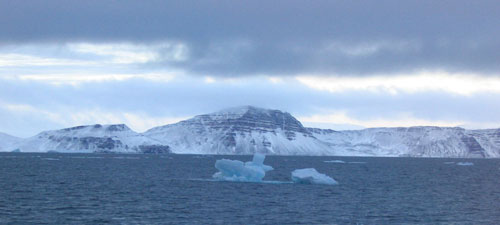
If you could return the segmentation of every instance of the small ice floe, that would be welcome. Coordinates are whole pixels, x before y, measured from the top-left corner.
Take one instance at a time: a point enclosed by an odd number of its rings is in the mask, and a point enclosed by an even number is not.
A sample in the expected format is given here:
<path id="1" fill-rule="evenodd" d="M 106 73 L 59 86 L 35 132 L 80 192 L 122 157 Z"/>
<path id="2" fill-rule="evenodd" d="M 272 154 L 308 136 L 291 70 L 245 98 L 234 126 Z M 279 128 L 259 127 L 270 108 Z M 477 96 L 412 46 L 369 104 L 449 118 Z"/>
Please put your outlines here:
<path id="1" fill-rule="evenodd" d="M 212 157 L 211 155 L 194 155 L 193 158 L 202 159 Z"/>
<path id="2" fill-rule="evenodd" d="M 295 183 L 308 184 L 316 184 L 335 185 L 339 183 L 332 178 L 324 174 L 322 174 L 316 171 L 316 169 L 312 168 L 306 168 L 304 169 L 297 169 L 293 171 L 291 176 L 292 180 Z"/>
<path id="3" fill-rule="evenodd" d="M 111 158 L 118 159 L 140 159 L 140 157 L 136 157 L 124 156 L 116 156 L 118 157 L 113 157 Z"/>
<path id="4" fill-rule="evenodd" d="M 463 166 L 471 166 L 475 165 L 471 162 L 459 162 L 457 163 L 456 164 L 456 165 Z"/>
<path id="5" fill-rule="evenodd" d="M 253 160 L 245 163 L 241 161 L 237 160 L 232 160 L 226 159 L 216 160 L 215 167 L 220 171 L 213 175 L 213 178 L 219 180 L 227 181 L 250 182 L 261 182 L 267 172 L 273 170 L 272 166 L 264 165 L 263 163 L 265 159 L 265 155 L 256 153 L 253 157 Z"/>
<path id="6" fill-rule="evenodd" d="M 366 162 L 358 161 L 355 161 L 351 162 L 347 162 L 350 164 L 366 164 Z"/>
<path id="7" fill-rule="evenodd" d="M 57 158 L 41 158 L 41 160 L 50 160 L 52 161 L 57 160 L 61 160 Z"/>
<path id="8" fill-rule="evenodd" d="M 331 160 L 327 161 L 323 161 L 326 163 L 345 163 L 345 161 L 339 160 Z"/>
<path id="9" fill-rule="evenodd" d="M 444 162 L 444 164 L 455 164 L 455 162 Z"/>

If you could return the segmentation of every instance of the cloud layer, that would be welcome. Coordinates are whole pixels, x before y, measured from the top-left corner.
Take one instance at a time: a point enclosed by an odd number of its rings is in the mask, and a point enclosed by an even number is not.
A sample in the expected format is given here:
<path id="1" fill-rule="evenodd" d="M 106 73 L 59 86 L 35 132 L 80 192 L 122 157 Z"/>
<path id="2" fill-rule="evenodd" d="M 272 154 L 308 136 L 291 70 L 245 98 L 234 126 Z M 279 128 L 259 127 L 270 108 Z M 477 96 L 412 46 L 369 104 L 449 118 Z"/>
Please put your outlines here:
<path id="1" fill-rule="evenodd" d="M 498 13 L 500 6 L 497 1 L 399 1 L 393 0 L 372 2 L 360 1 L 329 1 L 323 0 L 308 2 L 295 0 L 263 1 L 218 1 L 216 5 L 211 1 L 82 1 L 70 0 L 34 1 L 7 1 L 0 1 L 0 21 L 2 31 L 0 35 L 0 45 L 17 45 L 25 43 L 69 43 L 80 42 L 103 43 L 141 43 L 157 47 L 155 52 L 143 59 L 156 68 L 175 68 L 184 70 L 194 75 L 235 76 L 260 74 L 271 75 L 293 75 L 301 73 L 310 73 L 346 75 L 369 75 L 373 73 L 391 74 L 419 70 L 444 70 L 450 72 L 462 72 L 498 75 L 500 56 L 500 17 Z M 181 60 L 172 60 L 172 51 L 177 51 Z M 158 47 L 156 43 L 177 43 L 173 46 Z"/>

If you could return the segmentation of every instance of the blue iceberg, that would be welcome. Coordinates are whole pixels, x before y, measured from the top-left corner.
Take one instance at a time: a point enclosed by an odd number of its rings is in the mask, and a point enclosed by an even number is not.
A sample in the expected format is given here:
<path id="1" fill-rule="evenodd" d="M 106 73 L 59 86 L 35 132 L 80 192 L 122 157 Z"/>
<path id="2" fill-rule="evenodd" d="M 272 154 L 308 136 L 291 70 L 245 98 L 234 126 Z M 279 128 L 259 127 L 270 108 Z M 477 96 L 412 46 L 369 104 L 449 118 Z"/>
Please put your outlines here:
<path id="1" fill-rule="evenodd" d="M 273 167 L 263 164 L 265 159 L 265 155 L 256 153 L 253 157 L 253 160 L 245 163 L 241 161 L 237 160 L 222 159 L 216 161 L 215 166 L 219 171 L 213 175 L 214 179 L 225 181 L 251 182 L 261 182 L 267 172 L 273 170 Z"/>
<path id="2" fill-rule="evenodd" d="M 316 169 L 312 168 L 307 168 L 303 169 L 297 169 L 293 171 L 291 176 L 292 180 L 295 183 L 308 184 L 317 184 L 334 185 L 339 184 L 334 179 L 324 174 L 322 174 L 316 171 Z"/>

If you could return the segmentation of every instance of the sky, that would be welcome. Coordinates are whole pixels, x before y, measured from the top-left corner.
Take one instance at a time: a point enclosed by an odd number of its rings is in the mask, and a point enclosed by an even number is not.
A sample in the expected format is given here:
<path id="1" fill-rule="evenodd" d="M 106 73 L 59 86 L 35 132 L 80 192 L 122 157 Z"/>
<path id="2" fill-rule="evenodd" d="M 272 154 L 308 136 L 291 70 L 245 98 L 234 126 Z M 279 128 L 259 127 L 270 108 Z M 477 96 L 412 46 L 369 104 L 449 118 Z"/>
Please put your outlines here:
<path id="1" fill-rule="evenodd" d="M 125 123 L 135 131 L 142 132 L 153 127 L 177 122 L 197 115 L 237 106 L 250 105 L 289 112 L 307 126 L 340 130 L 373 127 L 425 126 L 458 126 L 470 129 L 500 128 L 500 4 L 496 1 L 469 0 L 437 1 L 416 0 L 344 1 L 331 0 L 299 1 L 295 0 L 253 1 L 198 1 L 62 0 L 32 1 L 0 0 L 0 132 L 22 137 L 32 136 L 42 131 L 88 124 Z"/>

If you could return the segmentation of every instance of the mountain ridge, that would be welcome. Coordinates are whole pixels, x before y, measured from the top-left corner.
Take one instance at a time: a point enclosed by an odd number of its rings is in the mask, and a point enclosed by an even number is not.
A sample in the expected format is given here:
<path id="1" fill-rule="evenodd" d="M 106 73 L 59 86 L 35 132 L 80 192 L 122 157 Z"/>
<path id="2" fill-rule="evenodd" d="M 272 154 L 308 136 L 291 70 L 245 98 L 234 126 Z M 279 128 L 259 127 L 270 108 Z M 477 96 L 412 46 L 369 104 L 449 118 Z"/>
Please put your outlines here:
<path id="1" fill-rule="evenodd" d="M 115 124 L 105 125 L 96 124 L 79 126 L 55 130 L 44 131 L 32 137 L 25 139 L 15 146 L 15 151 L 26 152 L 55 152 L 78 153 L 105 153 L 112 152 L 135 153 L 166 153 L 170 152 L 169 147 L 132 130 L 124 124 Z"/>
<path id="2" fill-rule="evenodd" d="M 494 158 L 500 157 L 500 129 L 482 129 L 468 130 L 458 127 L 417 126 L 411 127 L 381 127 L 358 130 L 336 130 L 304 127 L 301 122 L 289 113 L 278 110 L 247 106 L 229 108 L 206 114 L 199 115 L 177 123 L 154 127 L 142 133 L 137 133 L 124 124 L 96 125 L 81 126 L 42 132 L 30 138 L 17 140 L 16 144 L 7 145 L 11 150 L 0 147 L 0 151 L 11 151 L 15 147 L 21 151 L 41 152 L 50 150 L 65 152 L 115 152 L 138 153 L 144 152 L 145 145 L 152 152 L 165 152 L 196 154 L 248 154 L 259 153 L 279 155 L 335 155 L 348 156 L 435 157 Z"/>

